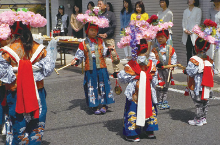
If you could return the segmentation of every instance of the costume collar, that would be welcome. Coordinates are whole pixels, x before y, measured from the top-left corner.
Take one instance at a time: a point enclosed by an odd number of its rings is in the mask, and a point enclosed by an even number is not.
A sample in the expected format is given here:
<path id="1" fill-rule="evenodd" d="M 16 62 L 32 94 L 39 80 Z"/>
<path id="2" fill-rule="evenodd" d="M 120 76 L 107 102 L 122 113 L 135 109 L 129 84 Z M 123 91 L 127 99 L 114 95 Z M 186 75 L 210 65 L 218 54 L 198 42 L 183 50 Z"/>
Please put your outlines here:
<path id="1" fill-rule="evenodd" d="M 165 48 L 166 47 L 166 43 L 162 44 L 160 44 L 160 49 L 161 47 Z"/>
<path id="2" fill-rule="evenodd" d="M 142 63 L 144 63 L 146 60 L 146 56 L 138 56 L 137 61 L 139 64 Z"/>

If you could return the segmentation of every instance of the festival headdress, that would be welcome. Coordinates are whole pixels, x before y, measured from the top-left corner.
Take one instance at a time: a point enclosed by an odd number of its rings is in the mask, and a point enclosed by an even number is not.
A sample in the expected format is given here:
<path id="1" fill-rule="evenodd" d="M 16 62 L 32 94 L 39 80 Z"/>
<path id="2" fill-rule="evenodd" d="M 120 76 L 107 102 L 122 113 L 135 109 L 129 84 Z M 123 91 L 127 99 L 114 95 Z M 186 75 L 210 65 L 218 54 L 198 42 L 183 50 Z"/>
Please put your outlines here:
<path id="1" fill-rule="evenodd" d="M 47 20 L 42 16 L 39 14 L 35 14 L 34 12 L 28 11 L 27 12 L 23 11 L 19 11 L 17 12 L 10 10 L 11 11 L 6 11 L 0 14 L 0 39 L 6 40 L 11 34 L 11 31 L 10 26 L 11 26 L 16 22 L 18 23 L 20 21 L 24 24 L 30 29 L 30 27 L 43 27 L 47 24 Z M 18 30 L 20 26 L 18 24 L 16 29 Z"/>
<path id="2" fill-rule="evenodd" d="M 173 23 L 171 22 L 164 22 L 161 20 L 159 20 L 157 15 L 153 15 L 150 17 L 151 18 L 147 20 L 149 24 L 153 24 L 151 25 L 155 26 L 156 29 L 158 29 L 156 37 L 163 35 L 164 36 L 168 39 L 169 39 L 169 32 L 168 35 L 165 33 L 165 30 L 167 30 L 173 26 Z"/>
<path id="3" fill-rule="evenodd" d="M 148 21 L 140 20 L 135 20 L 131 21 L 128 27 L 124 29 L 126 30 L 124 31 L 122 31 L 122 35 L 125 35 L 121 38 L 120 42 L 117 43 L 118 48 L 123 48 L 127 46 L 130 46 L 132 49 L 132 58 L 133 60 L 137 59 L 137 52 L 138 48 L 136 47 L 138 43 L 139 44 L 140 44 L 140 40 L 143 39 L 150 40 L 155 39 L 156 36 L 158 31 L 162 31 L 161 30 L 170 28 L 174 25 L 172 24 L 174 23 L 170 22 L 163 23 L 159 21 L 157 16 L 156 15 L 152 15 L 150 19 Z"/>
<path id="4" fill-rule="evenodd" d="M 84 24 L 89 23 L 96 25 L 100 28 L 102 28 L 109 27 L 109 23 L 108 19 L 103 16 L 100 16 L 102 12 L 101 11 L 99 7 L 93 7 L 93 9 L 92 10 L 88 10 L 84 13 L 86 14 L 78 14 L 76 18 L 76 19 Z"/>
<path id="5" fill-rule="evenodd" d="M 211 20 L 210 19 L 206 19 L 203 24 L 202 26 L 195 25 L 192 31 L 193 32 L 198 35 L 199 38 L 201 38 L 200 42 L 201 41 L 205 40 L 206 42 L 204 45 L 205 46 L 201 49 L 200 49 L 196 46 L 194 47 L 198 50 L 195 51 L 199 52 L 197 51 L 202 51 L 202 50 L 206 51 L 210 48 L 208 47 L 206 47 L 207 42 L 208 42 L 211 44 L 215 44 L 216 45 L 216 49 L 219 49 L 220 45 L 220 33 L 218 32 L 216 32 L 217 24 Z"/>

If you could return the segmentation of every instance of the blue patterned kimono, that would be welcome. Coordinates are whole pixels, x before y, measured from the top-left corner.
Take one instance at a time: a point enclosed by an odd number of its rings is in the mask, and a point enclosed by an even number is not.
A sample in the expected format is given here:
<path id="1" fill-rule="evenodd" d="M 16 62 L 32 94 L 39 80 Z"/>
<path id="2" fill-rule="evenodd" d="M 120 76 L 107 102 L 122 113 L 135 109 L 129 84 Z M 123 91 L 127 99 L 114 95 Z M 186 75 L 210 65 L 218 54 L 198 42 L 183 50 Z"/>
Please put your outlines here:
<path id="1" fill-rule="evenodd" d="M 109 79 L 109 75 L 107 71 L 107 68 L 103 68 L 97 69 L 96 64 L 96 57 L 94 53 L 92 53 L 93 63 L 93 70 L 91 70 L 85 71 L 84 81 L 83 85 L 87 104 L 89 107 L 96 107 L 100 105 L 100 104 L 105 105 L 111 104 L 115 102 L 114 96 L 113 93 L 111 86 L 111 83 Z M 79 62 L 78 64 L 82 63 L 83 59 L 85 58 L 84 51 L 78 48 L 78 49 L 74 57 L 75 60 L 76 58 Z M 91 51 L 95 51 L 95 43 L 91 42 L 89 38 L 86 38 L 89 43 L 90 47 L 91 47 Z M 107 54 L 107 51 L 108 49 L 103 42 L 102 44 L 104 49 L 103 52 L 103 56 L 104 58 Z"/>
<path id="2" fill-rule="evenodd" d="M 19 114 L 15 112 L 17 96 L 17 91 L 13 91 L 7 90 L 7 104 L 9 109 L 8 114 L 10 116 L 5 116 L 6 126 L 6 144 L 9 145 L 21 145 L 25 144 L 36 145 L 40 145 L 41 143 L 44 132 L 45 127 L 46 115 L 47 111 L 46 98 L 46 92 L 44 88 L 40 88 L 39 90 L 38 88 L 39 98 L 38 102 L 39 106 L 39 118 L 34 118 L 32 112 L 27 114 Z M 55 62 L 47 55 L 47 56 L 41 59 L 33 65 L 35 65 L 42 69 L 33 72 L 35 82 L 42 80 L 53 72 L 55 66 Z M 0 54 L 0 79 L 3 83 L 8 84 L 10 84 L 16 80 L 16 76 L 11 65 L 11 64 L 2 57 L 2 51 Z"/>
<path id="3" fill-rule="evenodd" d="M 138 101 L 134 94 L 135 94 L 137 82 L 139 80 L 135 79 L 136 75 L 135 74 L 131 74 L 133 73 L 130 66 L 127 64 L 126 63 L 125 70 L 120 71 L 118 75 L 118 79 L 123 83 L 128 83 L 128 86 L 127 86 L 124 94 L 126 95 L 126 101 L 124 115 L 124 119 L 123 134 L 126 136 L 135 136 L 140 134 L 142 129 L 141 127 L 136 125 L 137 113 L 137 101 Z M 150 118 L 146 120 L 145 125 L 143 128 L 144 131 L 154 131 L 158 130 L 157 113 L 157 107 L 156 109 L 157 100 L 155 88 L 158 83 L 157 75 L 152 75 L 153 78 L 151 82 L 151 87 L 152 107 L 152 114 L 153 114 Z M 141 56 L 140 58 L 139 56 L 137 62 L 140 64 L 144 65 L 148 65 L 148 60 L 146 60 L 146 57 Z"/>

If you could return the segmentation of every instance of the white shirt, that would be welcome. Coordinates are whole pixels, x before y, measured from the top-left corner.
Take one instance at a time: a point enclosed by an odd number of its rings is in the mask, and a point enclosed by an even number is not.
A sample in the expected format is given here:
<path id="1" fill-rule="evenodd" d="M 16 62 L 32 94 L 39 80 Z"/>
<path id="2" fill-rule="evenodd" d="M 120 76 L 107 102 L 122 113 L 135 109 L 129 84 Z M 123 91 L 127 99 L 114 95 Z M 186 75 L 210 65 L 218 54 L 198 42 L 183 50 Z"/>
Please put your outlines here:
<path id="1" fill-rule="evenodd" d="M 182 25 L 183 30 L 182 41 L 185 46 L 186 44 L 186 43 L 188 36 L 184 31 L 187 30 L 191 32 L 192 32 L 193 27 L 196 25 L 200 25 L 201 21 L 202 12 L 200 8 L 196 7 L 194 7 L 191 12 L 189 9 L 190 8 L 185 9 L 183 14 Z M 195 43 L 195 42 L 198 36 L 195 34 L 194 34 L 189 35 L 191 36 L 191 40 L 193 44 L 194 47 Z"/>

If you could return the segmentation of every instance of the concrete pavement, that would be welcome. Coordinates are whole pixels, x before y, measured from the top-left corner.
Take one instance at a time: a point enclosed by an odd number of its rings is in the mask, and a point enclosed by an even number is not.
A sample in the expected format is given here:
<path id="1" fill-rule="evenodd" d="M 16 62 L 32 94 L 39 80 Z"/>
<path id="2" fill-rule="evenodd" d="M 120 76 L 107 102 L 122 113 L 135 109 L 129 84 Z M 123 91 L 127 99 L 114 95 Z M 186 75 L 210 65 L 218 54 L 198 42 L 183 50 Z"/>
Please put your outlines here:
<path id="1" fill-rule="evenodd" d="M 59 76 L 53 73 L 53 75 L 45 79 L 45 88 L 47 92 L 47 103 L 48 109 L 46 127 L 42 145 L 130 145 L 135 144 L 125 140 L 123 136 L 123 119 L 125 100 L 125 95 L 123 94 L 127 84 L 120 83 L 123 91 L 121 95 L 115 95 L 115 103 L 110 105 L 107 114 L 98 116 L 93 114 L 87 106 L 83 89 L 83 83 L 84 75 L 81 74 L 81 68 L 69 67 L 61 71 Z M 219 122 L 220 118 L 219 113 L 220 100 L 216 99 L 210 99 L 210 103 L 207 118 L 208 124 L 201 127 L 187 125 L 188 120 L 194 118 L 195 107 L 192 100 L 189 96 L 185 96 L 181 93 L 174 91 L 168 91 L 168 99 L 171 109 L 167 110 L 158 110 L 158 119 L 159 131 L 155 132 L 157 139 L 153 140 L 146 139 L 143 133 L 141 135 L 141 142 L 136 144 L 145 145 L 190 145 L 220 145 L 219 133 L 220 135 Z M 173 89 L 180 90 L 184 90 L 186 86 L 176 85 L 170 87 Z M 115 84 L 115 80 L 111 78 L 112 88 Z M 220 94 L 216 92 L 216 97 Z"/>

